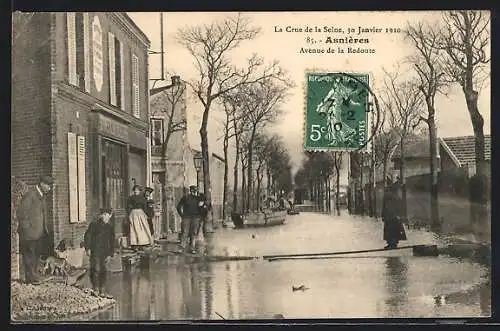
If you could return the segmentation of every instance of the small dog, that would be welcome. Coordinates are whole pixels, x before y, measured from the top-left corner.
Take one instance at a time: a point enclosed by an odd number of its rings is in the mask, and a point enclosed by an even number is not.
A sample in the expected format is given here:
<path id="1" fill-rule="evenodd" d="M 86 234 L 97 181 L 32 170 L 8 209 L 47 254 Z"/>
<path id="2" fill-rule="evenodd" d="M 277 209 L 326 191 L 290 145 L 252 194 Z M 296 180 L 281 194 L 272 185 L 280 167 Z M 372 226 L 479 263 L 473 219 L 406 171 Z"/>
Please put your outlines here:
<path id="1" fill-rule="evenodd" d="M 43 262 L 43 274 L 48 275 L 55 275 L 57 274 L 61 276 L 67 276 L 67 259 L 51 256 L 50 256 L 44 261 Z"/>

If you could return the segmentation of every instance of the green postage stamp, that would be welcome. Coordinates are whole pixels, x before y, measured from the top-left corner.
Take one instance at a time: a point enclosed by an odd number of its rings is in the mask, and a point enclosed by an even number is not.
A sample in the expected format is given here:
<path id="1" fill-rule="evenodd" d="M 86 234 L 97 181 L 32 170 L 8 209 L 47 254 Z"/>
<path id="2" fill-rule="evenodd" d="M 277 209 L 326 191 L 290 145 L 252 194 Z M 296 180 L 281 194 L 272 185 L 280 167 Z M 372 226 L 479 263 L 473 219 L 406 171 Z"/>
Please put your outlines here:
<path id="1" fill-rule="evenodd" d="M 304 148 L 309 151 L 349 151 L 365 149 L 368 135 L 369 92 L 367 88 L 369 84 L 369 73 L 318 72 L 306 72 L 306 98 L 305 139 Z"/>

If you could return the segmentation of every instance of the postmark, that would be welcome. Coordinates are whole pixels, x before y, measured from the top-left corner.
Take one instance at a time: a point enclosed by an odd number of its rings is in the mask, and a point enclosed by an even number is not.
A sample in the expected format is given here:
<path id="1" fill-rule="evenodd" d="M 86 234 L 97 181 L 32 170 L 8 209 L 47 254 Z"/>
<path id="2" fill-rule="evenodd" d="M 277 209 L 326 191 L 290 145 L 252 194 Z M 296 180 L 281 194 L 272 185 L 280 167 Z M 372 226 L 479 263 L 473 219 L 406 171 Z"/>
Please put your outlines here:
<path id="1" fill-rule="evenodd" d="M 368 119 L 369 105 L 369 92 L 367 88 L 370 82 L 368 73 L 359 73 L 306 71 L 305 96 L 306 100 L 304 149 L 310 151 L 347 151 L 362 150 L 366 148 L 369 131 Z"/>

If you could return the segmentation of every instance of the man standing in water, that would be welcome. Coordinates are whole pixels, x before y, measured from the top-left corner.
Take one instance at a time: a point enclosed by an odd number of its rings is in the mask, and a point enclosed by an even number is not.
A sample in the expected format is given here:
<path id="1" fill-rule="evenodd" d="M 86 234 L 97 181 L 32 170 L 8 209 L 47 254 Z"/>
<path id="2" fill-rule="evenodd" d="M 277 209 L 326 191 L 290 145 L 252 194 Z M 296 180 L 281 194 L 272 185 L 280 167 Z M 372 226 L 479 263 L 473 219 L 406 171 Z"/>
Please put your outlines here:
<path id="1" fill-rule="evenodd" d="M 192 184 L 189 188 L 189 194 L 183 196 L 177 205 L 177 211 L 182 218 L 181 229 L 181 240 L 180 247 L 184 252 L 186 249 L 189 243 L 190 252 L 195 253 L 196 234 L 199 228 L 201 217 L 200 199 L 197 193 L 197 187 Z"/>

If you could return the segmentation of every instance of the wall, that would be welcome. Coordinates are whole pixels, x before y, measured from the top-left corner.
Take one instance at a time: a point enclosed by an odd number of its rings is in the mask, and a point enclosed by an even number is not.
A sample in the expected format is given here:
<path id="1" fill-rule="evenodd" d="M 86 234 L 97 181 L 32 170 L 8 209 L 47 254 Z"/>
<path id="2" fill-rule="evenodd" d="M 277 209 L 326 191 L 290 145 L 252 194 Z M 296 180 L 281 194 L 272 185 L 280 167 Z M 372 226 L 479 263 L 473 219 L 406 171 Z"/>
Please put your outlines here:
<path id="1" fill-rule="evenodd" d="M 50 43 L 50 14 L 44 13 L 19 13 L 13 13 L 13 21 L 20 23 L 13 25 L 12 64 L 12 85 L 11 132 L 11 170 L 13 175 L 29 184 L 35 184 L 40 174 L 50 175 L 52 171 L 51 149 L 52 145 L 51 126 L 51 99 L 50 80 L 51 76 L 50 63 L 51 56 Z"/>

